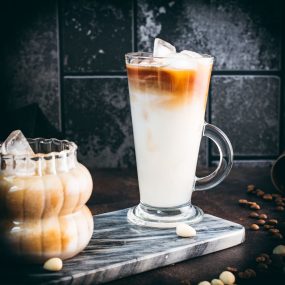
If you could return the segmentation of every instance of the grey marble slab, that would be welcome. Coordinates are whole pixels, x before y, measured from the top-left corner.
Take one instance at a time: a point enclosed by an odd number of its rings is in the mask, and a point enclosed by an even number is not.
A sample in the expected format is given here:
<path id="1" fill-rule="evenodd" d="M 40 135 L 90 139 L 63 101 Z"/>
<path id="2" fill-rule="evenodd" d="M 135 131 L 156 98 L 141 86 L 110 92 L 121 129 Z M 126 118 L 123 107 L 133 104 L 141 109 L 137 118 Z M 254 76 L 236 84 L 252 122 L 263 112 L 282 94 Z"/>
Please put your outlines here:
<path id="1" fill-rule="evenodd" d="M 44 273 L 40 272 L 29 275 L 30 280 L 42 284 L 98 284 L 121 278 L 160 267 L 179 262 L 188 259 L 228 248 L 239 244 L 243 242 L 245 237 L 245 231 L 243 226 L 211 215 L 206 214 L 203 221 L 194 226 L 197 232 L 197 236 L 190 238 L 182 238 L 177 236 L 174 229 L 156 229 L 136 226 L 129 223 L 126 217 L 128 208 L 117 211 L 94 216 L 94 221 L 95 229 L 91 241 L 85 250 L 75 257 L 64 262 L 63 270 L 57 273 Z"/>

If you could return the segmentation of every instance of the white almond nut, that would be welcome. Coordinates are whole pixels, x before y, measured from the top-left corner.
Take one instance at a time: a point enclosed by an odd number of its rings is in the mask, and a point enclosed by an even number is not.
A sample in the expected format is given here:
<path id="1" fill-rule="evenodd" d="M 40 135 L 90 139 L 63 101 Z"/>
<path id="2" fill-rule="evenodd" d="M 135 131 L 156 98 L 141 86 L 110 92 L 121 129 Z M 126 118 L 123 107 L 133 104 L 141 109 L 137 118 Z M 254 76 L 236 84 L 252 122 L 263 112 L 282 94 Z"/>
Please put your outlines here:
<path id="1" fill-rule="evenodd" d="M 283 245 L 280 245 L 276 246 L 273 250 L 273 254 L 285 256 L 285 246 Z"/>
<path id="2" fill-rule="evenodd" d="M 224 283 L 219 279 L 214 279 L 211 281 L 211 285 L 224 285 Z"/>
<path id="3" fill-rule="evenodd" d="M 192 227 L 190 225 L 181 223 L 182 224 L 178 224 L 176 228 L 176 234 L 181 237 L 189 237 L 196 236 L 196 230 Z"/>
<path id="4" fill-rule="evenodd" d="M 199 285 L 211 285 L 211 283 L 207 281 L 203 281 L 198 284 Z"/>
<path id="5" fill-rule="evenodd" d="M 235 280 L 235 277 L 233 273 L 229 271 L 224 271 L 220 274 L 219 278 L 222 282 L 223 280 L 223 283 L 227 285 L 231 285 L 234 284 Z"/>
<path id="6" fill-rule="evenodd" d="M 45 270 L 52 271 L 60 271 L 62 269 L 63 265 L 63 263 L 61 259 L 59 258 L 51 258 L 49 259 L 45 262 L 43 267 Z"/>

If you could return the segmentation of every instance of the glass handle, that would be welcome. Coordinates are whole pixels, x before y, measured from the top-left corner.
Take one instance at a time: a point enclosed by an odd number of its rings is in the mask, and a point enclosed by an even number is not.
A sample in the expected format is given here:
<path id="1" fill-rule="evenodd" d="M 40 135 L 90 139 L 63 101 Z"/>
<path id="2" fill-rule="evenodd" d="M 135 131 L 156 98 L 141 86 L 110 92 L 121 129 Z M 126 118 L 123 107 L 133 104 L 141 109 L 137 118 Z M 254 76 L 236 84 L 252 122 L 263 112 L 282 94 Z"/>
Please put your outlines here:
<path id="1" fill-rule="evenodd" d="M 232 146 L 228 138 L 225 133 L 215 126 L 207 123 L 205 123 L 203 132 L 203 136 L 205 136 L 212 140 L 216 145 L 219 151 L 220 157 L 219 163 L 215 171 L 207 176 L 200 178 L 196 177 L 195 190 L 207 190 L 212 188 L 216 186 L 220 183 L 226 178 L 230 171 L 232 167 L 233 163 L 233 151 Z"/>

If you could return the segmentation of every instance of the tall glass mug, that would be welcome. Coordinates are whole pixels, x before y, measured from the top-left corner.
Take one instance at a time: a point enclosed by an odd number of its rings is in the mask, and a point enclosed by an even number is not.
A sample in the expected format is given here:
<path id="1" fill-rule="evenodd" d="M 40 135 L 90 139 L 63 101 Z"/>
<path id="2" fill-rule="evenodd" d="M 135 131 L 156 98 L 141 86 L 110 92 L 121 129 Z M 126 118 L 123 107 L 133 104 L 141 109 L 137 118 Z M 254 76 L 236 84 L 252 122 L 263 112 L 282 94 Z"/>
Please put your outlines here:
<path id="1" fill-rule="evenodd" d="M 128 213 L 128 219 L 133 223 L 144 226 L 169 228 L 173 227 L 182 222 L 192 224 L 200 221 L 203 217 L 203 211 L 190 203 L 193 190 L 206 190 L 214 187 L 220 183 L 229 173 L 233 163 L 233 152 L 231 144 L 226 135 L 218 128 L 204 121 L 206 105 L 213 61 L 213 57 L 206 55 L 191 59 L 191 66 L 176 68 L 166 63 L 177 60 L 174 58 L 154 58 L 151 53 L 138 52 L 126 54 L 126 61 L 135 147 L 140 196 L 140 204 L 130 209 Z M 200 178 L 195 176 L 197 162 L 200 144 L 202 135 L 210 138 L 218 147 L 220 158 L 217 169 L 208 176 Z"/>

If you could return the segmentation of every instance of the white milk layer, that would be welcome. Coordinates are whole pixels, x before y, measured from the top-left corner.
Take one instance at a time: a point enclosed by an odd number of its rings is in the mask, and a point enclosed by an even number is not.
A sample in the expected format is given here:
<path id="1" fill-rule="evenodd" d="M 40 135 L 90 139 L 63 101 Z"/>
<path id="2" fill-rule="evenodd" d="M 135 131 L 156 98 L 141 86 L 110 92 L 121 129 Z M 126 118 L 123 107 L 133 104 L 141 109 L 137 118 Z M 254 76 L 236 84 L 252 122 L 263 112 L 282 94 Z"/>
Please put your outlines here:
<path id="1" fill-rule="evenodd" d="M 165 108 L 160 106 L 161 100 L 166 100 L 165 96 L 140 93 L 136 91 L 132 90 L 130 96 L 136 155 L 141 203 L 156 207 L 175 207 L 189 202 L 194 188 L 196 167 L 200 143 L 203 129 L 205 108 L 203 100 L 191 100 L 173 108 Z"/>

